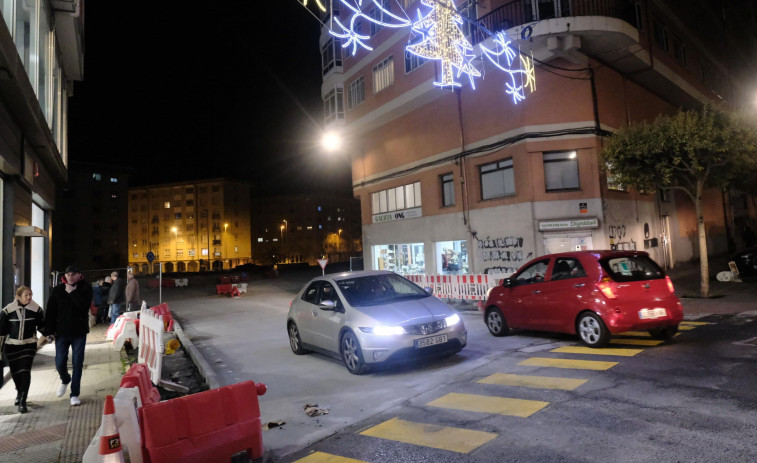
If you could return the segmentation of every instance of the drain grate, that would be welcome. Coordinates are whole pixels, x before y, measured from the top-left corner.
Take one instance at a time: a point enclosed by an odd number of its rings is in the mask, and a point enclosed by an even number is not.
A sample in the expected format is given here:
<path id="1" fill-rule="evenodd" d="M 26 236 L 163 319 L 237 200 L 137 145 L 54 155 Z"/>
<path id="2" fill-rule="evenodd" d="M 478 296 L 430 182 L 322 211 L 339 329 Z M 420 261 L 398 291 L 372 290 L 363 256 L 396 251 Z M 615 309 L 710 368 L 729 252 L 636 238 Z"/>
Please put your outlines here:
<path id="1" fill-rule="evenodd" d="M 20 434 L 0 438 L 0 454 L 51 442 L 63 439 L 68 424 L 64 423 L 62 424 Z"/>

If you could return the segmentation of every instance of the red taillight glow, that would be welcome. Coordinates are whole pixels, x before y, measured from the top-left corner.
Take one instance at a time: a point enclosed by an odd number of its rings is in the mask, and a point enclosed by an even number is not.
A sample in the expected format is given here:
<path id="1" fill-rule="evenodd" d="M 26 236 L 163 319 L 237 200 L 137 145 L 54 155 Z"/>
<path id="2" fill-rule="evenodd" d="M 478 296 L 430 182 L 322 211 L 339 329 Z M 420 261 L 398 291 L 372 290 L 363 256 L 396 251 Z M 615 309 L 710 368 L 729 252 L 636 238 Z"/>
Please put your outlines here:
<path id="1" fill-rule="evenodd" d="M 616 299 L 617 297 L 615 290 L 615 286 L 610 278 L 603 278 L 600 282 L 596 283 L 596 287 L 600 290 L 605 297 L 609 299 Z"/>
<path id="2" fill-rule="evenodd" d="M 666 280 L 668 288 L 671 294 L 673 294 L 675 293 L 674 286 L 669 276 L 666 276 Z"/>

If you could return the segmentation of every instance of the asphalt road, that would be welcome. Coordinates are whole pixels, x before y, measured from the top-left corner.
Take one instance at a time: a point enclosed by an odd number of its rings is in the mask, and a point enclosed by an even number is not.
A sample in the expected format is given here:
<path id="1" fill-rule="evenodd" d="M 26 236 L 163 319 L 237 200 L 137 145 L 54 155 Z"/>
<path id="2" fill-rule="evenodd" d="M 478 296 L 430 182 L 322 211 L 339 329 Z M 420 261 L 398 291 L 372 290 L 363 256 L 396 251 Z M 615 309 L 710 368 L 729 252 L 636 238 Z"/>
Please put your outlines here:
<path id="1" fill-rule="evenodd" d="M 603 355 L 570 350 L 580 344 L 575 337 L 526 332 L 503 338 L 490 337 L 477 311 L 462 314 L 469 333 L 469 345 L 459 354 L 422 365 L 355 376 L 348 373 L 340 361 L 317 354 L 295 356 L 290 351 L 285 324 L 290 301 L 303 282 L 303 277 L 252 282 L 247 295 L 232 299 L 211 294 L 209 287 L 169 288 L 162 294 L 186 332 L 212 367 L 222 385 L 250 379 L 268 385 L 268 392 L 259 399 L 263 422 L 282 421 L 286 424 L 262 433 L 268 461 L 326 461 L 330 454 L 368 462 L 405 461 L 526 461 L 530 462 L 685 461 L 757 461 L 757 388 L 753 387 L 757 366 L 757 312 L 734 315 L 711 315 L 700 320 L 709 324 L 691 324 L 671 343 L 654 346 L 617 344 Z M 562 388 L 572 378 L 578 385 L 571 390 L 545 389 L 545 378 L 558 378 Z M 328 409 L 327 415 L 308 417 L 302 409 L 307 403 Z M 633 342 L 647 342 L 650 338 L 627 336 Z"/>

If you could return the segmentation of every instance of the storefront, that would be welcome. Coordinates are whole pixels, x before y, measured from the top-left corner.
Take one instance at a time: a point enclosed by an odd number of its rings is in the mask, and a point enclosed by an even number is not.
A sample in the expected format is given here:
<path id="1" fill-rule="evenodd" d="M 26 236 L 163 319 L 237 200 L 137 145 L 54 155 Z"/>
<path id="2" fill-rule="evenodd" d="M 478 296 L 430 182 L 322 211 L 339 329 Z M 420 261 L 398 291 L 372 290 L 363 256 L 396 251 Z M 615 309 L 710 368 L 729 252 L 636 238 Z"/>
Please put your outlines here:
<path id="1" fill-rule="evenodd" d="M 543 241 L 545 254 L 589 250 L 593 249 L 592 229 L 598 228 L 599 224 L 598 218 L 593 217 L 589 218 L 557 220 L 539 221 L 539 230 L 546 233 L 543 234 Z"/>
<path id="2" fill-rule="evenodd" d="M 380 270 L 387 270 L 406 275 L 413 274 L 425 274 L 424 247 L 423 243 L 409 243 L 407 244 L 386 244 L 373 246 L 373 268 Z"/>
<path id="3" fill-rule="evenodd" d="M 436 254 L 437 258 L 436 265 L 436 273 L 442 275 L 452 275 L 465 274 L 469 273 L 469 264 L 467 242 L 466 240 L 460 240 L 456 241 L 444 241 L 436 242 Z"/>

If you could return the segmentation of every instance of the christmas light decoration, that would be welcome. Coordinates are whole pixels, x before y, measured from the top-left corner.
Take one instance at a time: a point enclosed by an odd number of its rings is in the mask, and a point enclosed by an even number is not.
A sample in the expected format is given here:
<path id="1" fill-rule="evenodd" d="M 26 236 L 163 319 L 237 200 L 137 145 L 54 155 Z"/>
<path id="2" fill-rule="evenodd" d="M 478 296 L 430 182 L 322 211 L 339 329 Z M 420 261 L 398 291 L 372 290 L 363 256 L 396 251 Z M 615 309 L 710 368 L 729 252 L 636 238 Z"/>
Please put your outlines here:
<path id="1" fill-rule="evenodd" d="M 505 84 L 507 94 L 512 95 L 515 105 L 526 98 L 525 89 L 529 89 L 531 92 L 535 91 L 535 71 L 532 59 L 519 55 L 519 68 L 513 68 L 514 58 L 520 54 L 511 47 L 511 40 L 502 32 L 497 32 L 494 38 L 495 50 L 489 49 L 482 44 L 481 49 L 483 53 L 492 64 L 509 75 L 510 81 Z M 500 61 L 503 56 L 506 64 Z"/>
<path id="2" fill-rule="evenodd" d="M 392 14 L 389 10 L 385 8 L 381 0 L 371 0 L 377 10 L 380 14 L 375 15 L 379 17 L 374 17 L 362 11 L 362 0 L 340 0 L 344 5 L 354 13 L 351 17 L 349 21 L 348 27 L 341 23 L 338 18 L 333 18 L 335 23 L 341 28 L 342 32 L 337 32 L 330 30 L 331 35 L 343 40 L 342 47 L 346 48 L 352 45 L 352 56 L 356 55 L 358 45 L 370 51 L 374 49 L 363 42 L 371 37 L 362 33 L 358 30 L 363 23 L 363 19 L 369 23 L 373 23 L 380 27 L 397 28 L 407 27 L 411 25 L 411 21 Z M 377 18 L 390 18 L 397 22 L 390 22 Z"/>
<path id="3" fill-rule="evenodd" d="M 326 10 L 325 6 L 322 4 L 320 0 L 315 0 L 315 2 L 317 6 L 321 11 L 325 12 Z M 303 0 L 303 5 L 306 6 L 307 6 L 308 2 L 308 0 Z"/>
<path id="4" fill-rule="evenodd" d="M 475 88 L 473 77 L 481 77 L 480 73 L 470 61 L 476 56 L 472 53 L 472 46 L 461 29 L 462 19 L 456 8 L 453 0 L 421 0 L 422 4 L 432 9 L 424 17 L 418 9 L 418 21 L 413 24 L 413 32 L 420 35 L 420 43 L 412 43 L 406 47 L 407 51 L 424 58 L 437 60 L 441 60 L 441 80 L 434 84 L 441 87 L 462 85 L 455 79 L 466 73 L 472 87 Z"/>

